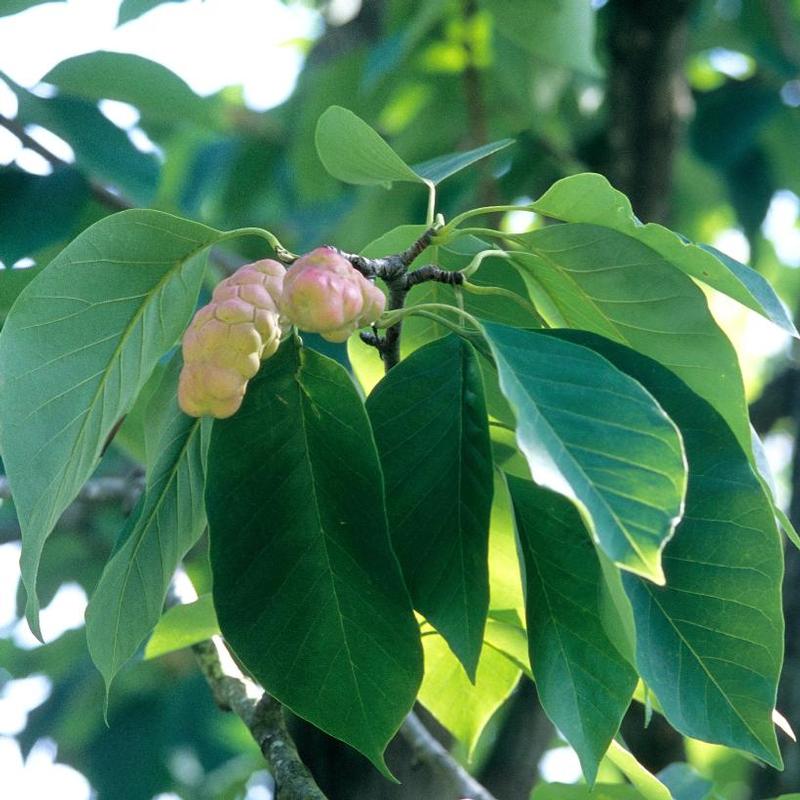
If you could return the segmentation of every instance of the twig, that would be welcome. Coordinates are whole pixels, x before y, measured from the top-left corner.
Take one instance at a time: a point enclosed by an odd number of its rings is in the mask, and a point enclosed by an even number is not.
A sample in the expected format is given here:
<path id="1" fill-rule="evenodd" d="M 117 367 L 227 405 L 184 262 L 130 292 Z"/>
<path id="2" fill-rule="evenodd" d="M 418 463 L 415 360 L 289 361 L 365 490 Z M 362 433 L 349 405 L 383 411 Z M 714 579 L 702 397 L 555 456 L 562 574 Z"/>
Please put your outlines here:
<path id="1" fill-rule="evenodd" d="M 234 712 L 247 727 L 266 760 L 277 786 L 277 800 L 327 800 L 301 759 L 286 725 L 282 705 L 257 684 L 243 674 L 220 636 L 213 636 L 209 639 L 196 644 L 191 647 L 201 671 L 206 679 L 216 704 L 221 710 Z M 192 602 L 198 599 L 197 591 L 180 566 L 167 592 L 166 606 L 171 607 Z"/>
<path id="2" fill-rule="evenodd" d="M 450 782 L 457 797 L 472 800 L 495 800 L 494 796 L 465 770 L 424 726 L 415 713 L 411 712 L 406 719 L 400 729 L 400 733 L 410 746 L 417 759 L 442 776 Z"/>
<path id="3" fill-rule="evenodd" d="M 46 160 L 54 168 L 67 167 L 71 165 L 41 144 L 26 131 L 23 125 L 0 114 L 0 127 L 4 128 L 14 135 L 24 147 L 36 153 Z M 113 211 L 128 210 L 137 207 L 131 201 L 108 187 L 96 181 L 89 181 L 92 194 L 98 202 Z M 232 273 L 245 262 L 242 259 L 216 250 L 212 250 L 210 257 L 217 265 L 227 273 Z M 285 251 L 278 254 L 282 261 Z"/>
<path id="4" fill-rule="evenodd" d="M 36 153 L 46 160 L 53 167 L 61 167 L 70 166 L 68 162 L 56 155 L 25 131 L 24 127 L 16 121 L 0 115 L 0 125 L 14 135 L 24 147 Z M 135 207 L 128 200 L 99 183 L 92 181 L 90 185 L 94 197 L 104 205 L 115 210 L 125 210 Z"/>
<path id="5" fill-rule="evenodd" d="M 433 225 L 416 241 L 410 247 L 398 254 L 377 258 L 371 258 L 336 250 L 367 278 L 371 279 L 380 278 L 387 284 L 389 295 L 388 311 L 403 309 L 408 291 L 414 286 L 422 282 L 435 281 L 459 286 L 464 280 L 462 273 L 448 271 L 431 264 L 409 272 L 410 265 L 431 243 L 434 237 L 443 227 L 443 222 L 438 222 Z M 398 322 L 387 329 L 386 333 L 382 338 L 375 330 L 361 334 L 362 341 L 378 350 L 387 372 L 399 362 L 400 355 L 399 346 L 402 322 Z"/>
<path id="6" fill-rule="evenodd" d="M 432 264 L 429 264 L 408 273 L 404 276 L 403 286 L 407 290 L 420 283 L 431 281 L 438 282 L 454 286 L 461 286 L 464 282 L 464 275 L 459 271 L 446 270 Z"/>
<path id="7" fill-rule="evenodd" d="M 429 246 L 433 238 L 443 226 L 438 223 L 428 229 L 411 245 L 405 250 L 397 254 L 375 258 L 369 258 L 356 254 L 350 253 L 334 248 L 339 254 L 345 258 L 360 272 L 366 277 L 372 279 L 378 277 L 388 283 L 406 272 L 415 259 Z"/>
<path id="8" fill-rule="evenodd" d="M 216 703 L 221 709 L 233 711 L 246 725 L 268 764 L 277 786 L 277 800 L 327 800 L 301 760 L 286 725 L 282 706 L 259 686 L 244 676 L 235 663 L 220 637 L 215 636 L 211 639 L 194 645 L 192 649 L 199 666 L 209 685 Z"/>

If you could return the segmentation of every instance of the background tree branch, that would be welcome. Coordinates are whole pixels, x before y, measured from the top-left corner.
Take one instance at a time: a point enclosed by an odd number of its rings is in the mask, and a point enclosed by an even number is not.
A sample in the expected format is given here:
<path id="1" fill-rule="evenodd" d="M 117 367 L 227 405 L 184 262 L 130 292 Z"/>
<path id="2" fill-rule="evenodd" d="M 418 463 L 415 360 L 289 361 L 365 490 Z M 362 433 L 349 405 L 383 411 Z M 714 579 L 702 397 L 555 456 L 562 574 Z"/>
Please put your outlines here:
<path id="1" fill-rule="evenodd" d="M 608 134 L 609 147 L 605 170 L 614 185 L 630 197 L 635 212 L 646 221 L 664 222 L 668 216 L 675 160 L 682 133 L 693 106 L 684 71 L 687 52 L 689 14 L 695 4 L 694 0 L 613 0 L 608 6 L 609 23 L 608 46 L 609 58 L 608 103 L 610 115 Z"/>
<path id="2" fill-rule="evenodd" d="M 216 703 L 221 709 L 234 712 L 243 722 L 258 745 L 270 769 L 277 786 L 277 800 L 327 800 L 303 763 L 287 729 L 282 706 L 260 687 L 242 674 L 219 636 L 192 646 L 198 664 L 208 683 Z"/>

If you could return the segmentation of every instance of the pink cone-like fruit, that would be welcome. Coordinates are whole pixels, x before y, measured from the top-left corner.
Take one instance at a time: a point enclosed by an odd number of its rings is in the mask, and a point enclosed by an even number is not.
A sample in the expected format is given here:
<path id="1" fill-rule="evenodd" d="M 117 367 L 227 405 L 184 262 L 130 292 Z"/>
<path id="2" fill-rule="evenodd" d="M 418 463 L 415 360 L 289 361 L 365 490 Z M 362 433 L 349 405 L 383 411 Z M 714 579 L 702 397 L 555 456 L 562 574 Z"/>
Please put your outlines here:
<path id="1" fill-rule="evenodd" d="M 184 365 L 180 375 L 178 393 L 179 405 L 185 413 L 197 417 L 206 415 L 221 418 L 229 417 L 237 411 L 243 399 L 248 381 L 256 374 L 262 361 L 275 353 L 288 324 L 281 319 L 278 306 L 286 270 L 278 261 L 266 259 L 243 266 L 214 289 L 211 302 L 197 311 L 183 338 Z"/>
<path id="2" fill-rule="evenodd" d="M 280 303 L 281 314 L 301 330 L 318 333 L 325 339 L 332 342 L 343 342 L 357 329 L 376 321 L 383 311 L 385 304 L 385 295 L 351 265 L 349 261 L 331 247 L 320 247 L 301 257 L 286 271 Z"/>

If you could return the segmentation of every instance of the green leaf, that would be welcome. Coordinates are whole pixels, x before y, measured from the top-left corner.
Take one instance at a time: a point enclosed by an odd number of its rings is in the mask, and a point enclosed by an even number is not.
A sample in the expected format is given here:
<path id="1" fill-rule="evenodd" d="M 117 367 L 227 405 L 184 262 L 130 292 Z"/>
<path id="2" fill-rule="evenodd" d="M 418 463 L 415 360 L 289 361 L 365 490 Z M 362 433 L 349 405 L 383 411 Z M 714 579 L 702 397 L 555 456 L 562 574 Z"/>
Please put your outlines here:
<path id="1" fill-rule="evenodd" d="M 590 3 L 583 0 L 485 0 L 486 7 L 492 12 L 498 31 L 542 61 L 555 65 L 569 68 L 593 77 L 602 76 L 602 70 L 594 55 L 595 33 L 595 13 Z"/>
<path id="2" fill-rule="evenodd" d="M 688 763 L 675 762 L 669 765 L 658 773 L 657 777 L 669 790 L 674 800 L 706 800 L 713 797 L 714 783 L 703 777 Z"/>
<path id="3" fill-rule="evenodd" d="M 654 223 L 642 224 L 635 216 L 627 197 L 616 189 L 600 174 L 586 173 L 568 177 L 556 182 L 544 195 L 532 204 L 532 208 L 539 213 L 566 222 L 598 225 L 618 232 L 644 245 L 651 251 L 647 256 L 648 260 L 663 260 L 696 279 L 729 296 L 765 317 L 794 336 L 799 335 L 788 313 L 770 285 L 759 273 L 708 245 L 697 245 L 664 227 Z"/>
<path id="4" fill-rule="evenodd" d="M 40 98 L 10 83 L 18 98 L 18 121 L 23 124 L 37 124 L 53 132 L 69 143 L 75 153 L 76 165 L 100 180 L 111 183 L 123 191 L 129 201 L 144 205 L 151 202 L 159 182 L 160 166 L 156 156 L 139 151 L 130 140 L 126 132 L 117 127 L 101 113 L 95 103 L 65 94 L 50 98 Z"/>
<path id="5" fill-rule="evenodd" d="M 138 18 L 158 6 L 163 4 L 168 0 L 122 0 L 119 10 L 117 24 L 119 26 Z M 171 2 L 185 2 L 185 0 L 171 0 Z"/>
<path id="6" fill-rule="evenodd" d="M 423 631 L 422 640 L 424 651 L 425 673 L 419 692 L 419 701 L 454 737 L 466 747 L 468 760 L 472 758 L 482 732 L 493 716 L 509 696 L 518 682 L 521 672 L 519 668 L 502 654 L 490 647 L 483 648 L 473 684 L 443 639 L 429 628 Z"/>
<path id="7" fill-rule="evenodd" d="M 320 117 L 317 124 L 315 139 L 318 154 L 327 171 L 334 177 L 344 182 L 353 184 L 390 186 L 396 181 L 435 185 L 467 167 L 509 146 L 514 140 L 504 139 L 464 152 L 447 154 L 410 167 L 373 128 L 351 111 L 340 106 L 330 106 Z"/>
<path id="8" fill-rule="evenodd" d="M 0 259 L 9 267 L 21 257 L 32 255 L 42 248 L 60 242 L 73 234 L 90 196 L 89 185 L 80 173 L 69 167 L 54 169 L 52 174 L 45 176 L 34 175 L 15 168 L 0 169 L 0 205 L 4 209 L 0 219 Z"/>
<path id="9" fill-rule="evenodd" d="M 53 0 L 4 0 L 0 5 L 0 17 L 16 14 L 29 8 L 48 2 L 53 2 Z M 61 0 L 62 4 L 65 0 Z M 54 1 L 59 3 L 59 0 Z"/>
<path id="10" fill-rule="evenodd" d="M 340 106 L 330 106 L 319 118 L 316 129 L 315 142 L 320 159 L 328 172 L 334 177 L 346 183 L 389 186 L 395 181 L 425 183 L 424 179 L 415 173 L 375 130 L 354 113 Z"/>
<path id="11" fill-rule="evenodd" d="M 751 438 L 753 458 L 753 463 L 760 481 L 771 504 L 777 525 L 796 548 L 800 549 L 800 536 L 786 513 L 776 502 L 777 487 L 764 445 L 754 428 L 751 425 Z"/>
<path id="12" fill-rule="evenodd" d="M 601 762 L 631 700 L 639 676 L 606 632 L 608 608 L 601 608 L 604 579 L 602 568 L 594 547 L 575 507 L 561 496 L 519 478 L 507 476 L 514 507 L 520 544 L 525 564 L 527 617 L 531 667 L 541 703 L 546 713 L 578 754 L 587 782 L 593 785 Z"/>
<path id="13" fill-rule="evenodd" d="M 412 166 L 413 171 L 422 178 L 436 185 L 452 175 L 481 160 L 513 144 L 513 139 L 505 138 L 465 152 L 453 153 L 435 158 Z"/>
<path id="14" fill-rule="evenodd" d="M 422 656 L 418 628 L 387 531 L 380 466 L 366 411 L 346 370 L 335 362 L 290 340 L 266 363 L 250 385 L 241 410 L 229 419 L 216 421 L 212 432 L 206 500 L 209 522 L 215 603 L 221 630 L 238 657 L 270 693 L 297 714 L 359 750 L 388 776 L 382 753 L 413 705 L 422 675 Z"/>
<path id="15" fill-rule="evenodd" d="M 130 210 L 104 218 L 77 237 L 20 294 L 0 335 L 0 443 L 22 530 L 22 576 L 28 595 L 27 618 L 38 635 L 38 604 L 34 585 L 42 548 L 55 523 L 93 471 L 110 430 L 127 411 L 162 355 L 173 346 L 191 317 L 205 269 L 201 251 L 225 235 L 210 228 L 155 211 Z"/>
<path id="16" fill-rule="evenodd" d="M 553 783 L 538 783 L 531 796 L 531 800 L 643 800 L 643 796 L 633 786 L 622 784 L 596 784 L 592 787 L 584 785 Z"/>
<path id="17" fill-rule="evenodd" d="M 489 602 L 488 547 L 493 478 L 492 456 L 480 369 L 473 348 L 459 337 L 452 335 L 422 347 L 389 372 L 368 397 L 367 408 L 371 420 L 385 478 L 387 513 L 391 538 L 415 607 L 442 635 L 473 679 L 480 654 Z"/>
<path id="18" fill-rule="evenodd" d="M 27 267 L 29 268 L 4 269 L 0 270 L 0 327 L 4 322 L 6 317 L 17 298 L 24 288 L 42 271 L 42 267 Z"/>
<path id="19" fill-rule="evenodd" d="M 514 254 L 514 261 L 530 280 L 529 287 L 534 296 L 543 295 L 557 310 L 555 317 L 544 304 L 539 309 L 554 327 L 572 327 L 591 331 L 628 346 L 659 361 L 671 369 L 695 391 L 718 408 L 737 435 L 743 447 L 749 447 L 750 431 L 742 379 L 736 352 L 713 318 L 701 289 L 660 255 L 632 237 L 595 224 L 566 223 L 549 226 L 525 235 L 531 254 Z"/>
<path id="20" fill-rule="evenodd" d="M 612 741 L 606 756 L 610 762 L 620 770 L 630 781 L 644 800 L 673 800 L 669 789 L 655 776 L 646 769 L 633 755 L 616 741 Z"/>
<path id="21" fill-rule="evenodd" d="M 532 679 L 533 675 L 530 664 L 527 633 L 522 623 L 517 620 L 498 619 L 493 615 L 497 612 L 490 611 L 490 615 L 487 621 L 485 640 L 485 645 L 502 654 L 513 663 L 526 675 Z"/>
<path id="22" fill-rule="evenodd" d="M 626 575 L 624 581 L 634 612 L 637 634 L 637 663 L 640 674 L 657 697 L 670 723 L 683 734 L 747 751 L 779 768 L 781 761 L 772 721 L 783 650 L 783 619 L 781 609 L 782 549 L 770 502 L 747 457 L 720 415 L 667 369 L 629 349 L 587 333 L 563 331 L 546 335 L 591 347 L 646 386 L 683 432 L 690 476 L 684 516 L 663 556 L 667 584 L 662 588 Z"/>
<path id="23" fill-rule="evenodd" d="M 152 372 L 149 378 L 139 393 L 132 407 L 125 417 L 124 422 L 114 436 L 113 444 L 123 449 L 127 455 L 144 465 L 153 461 L 147 458 L 147 446 L 148 440 L 154 448 L 158 443 L 158 436 L 154 435 L 155 421 L 148 415 L 155 410 L 150 407 L 150 402 L 154 394 L 159 388 L 164 378 L 166 366 L 163 362 L 159 362 Z M 163 416 L 168 409 L 162 409 L 158 417 Z"/>
<path id="24" fill-rule="evenodd" d="M 494 478 L 493 502 L 491 511 L 488 560 L 490 580 L 490 617 L 501 618 L 501 615 L 512 616 L 518 623 L 524 617 L 524 598 L 520 563 L 511 500 L 504 474 L 496 468 Z"/>
<path id="25" fill-rule="evenodd" d="M 179 409 L 176 395 L 181 359 L 176 352 L 148 407 L 158 410 L 167 407 L 168 414 L 160 432 L 158 443 L 144 493 L 120 535 L 119 540 L 91 598 L 86 615 L 87 640 L 92 659 L 104 678 L 107 690 L 121 667 L 131 658 L 159 621 L 170 581 L 182 558 L 195 543 L 205 529 L 206 519 L 202 499 L 205 481 L 205 464 L 212 419 L 188 417 Z"/>
<path id="26" fill-rule="evenodd" d="M 483 328 L 496 362 L 501 389 L 513 408 L 517 421 L 517 442 L 528 461 L 534 480 L 572 499 L 577 504 L 595 540 L 618 566 L 663 584 L 660 554 L 682 513 L 687 471 L 679 432 L 658 404 L 640 385 L 592 351 L 581 347 L 555 345 L 556 339 L 536 331 L 522 331 L 495 324 L 484 324 Z"/>
<path id="27" fill-rule="evenodd" d="M 167 610 L 160 618 L 147 643 L 144 654 L 145 659 L 152 659 L 199 643 L 219 634 L 219 628 L 214 607 L 211 593 L 202 595 L 195 602 L 174 606 Z"/>
<path id="28" fill-rule="evenodd" d="M 701 250 L 709 253 L 728 270 L 729 275 L 717 269 L 707 275 L 693 275 L 700 280 L 732 297 L 744 305 L 760 314 L 796 338 L 800 338 L 799 334 L 790 315 L 771 285 L 760 273 L 710 245 L 702 244 L 697 245 Z"/>
<path id="29" fill-rule="evenodd" d="M 72 57 L 62 61 L 42 78 L 44 82 L 57 86 L 60 91 L 95 102 L 106 98 L 131 104 L 149 118 L 173 123 L 189 121 L 202 124 L 208 123 L 210 118 L 209 108 L 206 101 L 194 93 L 185 81 L 161 64 L 134 54 L 98 51 Z"/>

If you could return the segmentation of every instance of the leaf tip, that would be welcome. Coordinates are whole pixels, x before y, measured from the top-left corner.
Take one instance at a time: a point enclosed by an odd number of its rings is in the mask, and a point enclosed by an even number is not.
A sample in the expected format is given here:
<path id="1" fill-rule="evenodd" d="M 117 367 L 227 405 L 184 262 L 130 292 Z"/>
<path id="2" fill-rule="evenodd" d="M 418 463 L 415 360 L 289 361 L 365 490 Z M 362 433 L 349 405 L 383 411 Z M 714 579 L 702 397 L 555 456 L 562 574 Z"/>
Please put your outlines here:
<path id="1" fill-rule="evenodd" d="M 391 771 L 385 761 L 384 752 L 379 752 L 372 754 L 364 753 L 384 778 L 393 783 L 399 785 L 401 782 Z"/>
<path id="2" fill-rule="evenodd" d="M 666 579 L 661 562 L 660 551 L 653 554 L 643 554 L 637 559 L 635 563 L 629 563 L 622 561 L 615 561 L 616 566 L 637 576 L 645 579 L 658 586 L 666 586 Z"/>
<path id="3" fill-rule="evenodd" d="M 45 642 L 40 626 L 39 607 L 38 599 L 33 591 L 29 591 L 25 611 L 26 620 L 31 631 L 38 641 L 44 644 Z"/>

